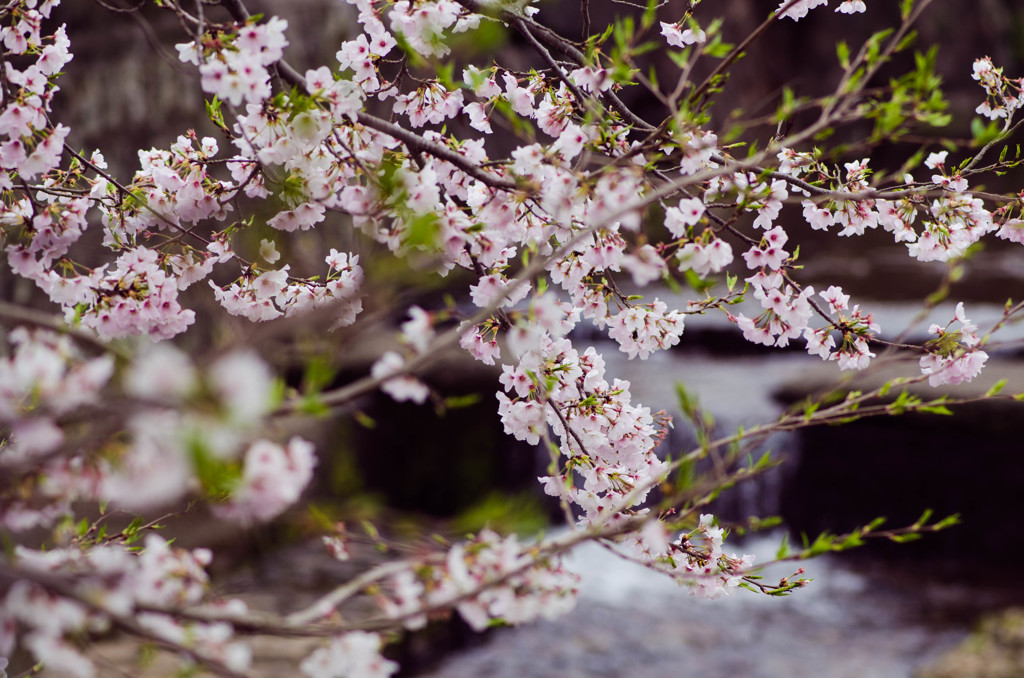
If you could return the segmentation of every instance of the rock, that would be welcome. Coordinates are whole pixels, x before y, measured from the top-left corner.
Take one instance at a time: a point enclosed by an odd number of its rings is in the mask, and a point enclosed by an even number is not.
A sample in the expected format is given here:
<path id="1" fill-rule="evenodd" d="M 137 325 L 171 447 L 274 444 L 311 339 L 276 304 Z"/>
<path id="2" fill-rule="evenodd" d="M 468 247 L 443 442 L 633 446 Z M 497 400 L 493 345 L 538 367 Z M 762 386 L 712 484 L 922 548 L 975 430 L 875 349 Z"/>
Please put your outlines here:
<path id="1" fill-rule="evenodd" d="M 915 674 L 915 678 L 1018 678 L 1024 674 L 1024 608 L 1012 608 L 984 618 L 977 629 L 957 647 L 948 651 L 931 664 Z"/>

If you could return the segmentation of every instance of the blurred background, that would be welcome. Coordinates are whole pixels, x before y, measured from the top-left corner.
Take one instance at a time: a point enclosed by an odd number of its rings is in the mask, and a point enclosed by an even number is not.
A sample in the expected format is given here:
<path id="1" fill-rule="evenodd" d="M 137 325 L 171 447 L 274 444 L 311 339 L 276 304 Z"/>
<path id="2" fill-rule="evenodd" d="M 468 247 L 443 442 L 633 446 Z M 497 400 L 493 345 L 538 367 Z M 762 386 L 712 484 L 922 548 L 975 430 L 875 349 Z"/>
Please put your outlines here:
<path id="1" fill-rule="evenodd" d="M 1024 419 L 1019 408 L 989 403 L 963 409 L 957 417 L 911 416 L 775 436 L 764 447 L 787 462 L 768 475 L 724 495 L 714 509 L 724 523 L 773 514 L 783 519 L 775 531 L 731 539 L 734 550 L 770 560 L 783 533 L 840 532 L 884 515 L 892 526 L 911 523 L 928 507 L 939 516 L 961 513 L 963 525 L 908 545 L 881 544 L 805 564 L 814 584 L 783 600 L 740 591 L 724 601 L 702 601 L 595 546 L 571 559 L 585 579 L 577 612 L 558 621 L 473 635 L 457 619 L 439 620 L 391 648 L 406 674 L 440 678 L 704 675 L 706 678 L 1024 676 L 1024 618 L 1013 606 L 1024 604 L 1024 548 L 1019 535 Z M 308 430 L 322 454 L 311 504 L 264 528 L 240 531 L 191 513 L 170 525 L 184 545 L 215 542 L 217 587 L 278 609 L 310 599 L 385 550 L 430 548 L 430 533 L 454 538 L 487 526 L 528 535 L 559 528 L 559 514 L 535 481 L 547 469 L 547 455 L 504 436 L 495 411 L 496 371 L 454 354 L 424 378 L 449 400 L 441 413 L 374 396 Z M 72 127 L 71 146 L 102 151 L 115 175 L 128 180 L 137 166 L 136 150 L 166 146 L 188 128 L 212 135 L 194 68 L 179 62 L 173 45 L 188 39 L 172 16 L 148 5 L 139 12 L 112 13 L 91 2 L 66 2 L 56 20 L 67 23 L 74 55 L 56 96 L 54 118 Z M 764 349 L 745 343 L 723 317 L 690 318 L 678 350 L 628 362 L 615 345 L 580 327 L 576 344 L 597 346 L 608 359 L 609 373 L 632 381 L 636 401 L 673 414 L 678 425 L 662 449 L 677 456 L 695 441 L 680 413 L 675 383 L 684 382 L 725 433 L 770 420 L 790 404 L 831 387 L 839 372 L 799 350 Z M 359 253 L 368 276 L 366 307 L 380 320 L 375 327 L 332 336 L 318 331 L 266 332 L 215 312 L 208 290 L 193 288 L 184 300 L 201 314 L 195 331 L 182 338 L 188 348 L 252 341 L 300 386 L 314 363 L 336 384 L 362 374 L 388 343 L 409 304 L 437 305 L 448 290 L 466 289 L 458 277 L 439 284 L 397 263 L 336 219 L 285 244 L 286 257 L 314 263 L 329 246 Z M 973 59 L 987 54 L 1011 76 L 1024 75 L 1024 9 L 1011 0 L 939 0 L 918 24 L 920 50 L 938 45 L 936 70 L 942 76 L 954 123 L 940 131 L 926 130 L 901 143 L 851 149 L 847 160 L 870 156 L 873 166 L 893 169 L 917 149 L 940 150 L 938 139 L 968 140 L 982 91 L 970 77 Z M 821 8 L 799 23 L 782 21 L 751 47 L 716 104 L 711 127 L 737 109 L 752 117 L 773 113 L 785 85 L 804 97 L 826 94 L 839 76 L 835 42 L 842 37 L 854 47 L 873 32 L 898 22 L 897 2 L 869 1 L 867 14 L 846 17 Z M 947 274 L 946 266 L 914 262 L 885 232 L 854 240 L 815 235 L 791 207 L 780 221 L 801 245 L 801 281 L 818 288 L 837 283 L 879 321 L 884 338 L 896 338 Z M 357 31 L 353 7 L 335 0 L 266 0 L 248 3 L 252 11 L 284 16 L 290 23 L 287 58 L 300 72 L 333 62 L 338 45 Z M 1024 296 L 1024 259 L 1017 246 L 989 243 L 969 261 L 948 298 L 968 302 L 968 315 L 983 328 L 999 319 L 1006 298 Z M 499 63 L 525 69 L 537 64 L 527 45 L 494 23 L 457 41 L 451 58 L 459 65 L 500 55 Z M 778 4 L 768 0 L 717 0 L 696 7 L 701 24 L 723 16 L 726 41 L 739 42 Z M 1024 370 L 1013 342 L 994 355 L 982 379 L 961 393 L 983 392 L 999 378 L 1008 378 L 1007 392 L 1024 392 Z M 311 535 L 340 521 L 354 537 L 356 563 L 341 565 L 321 552 Z M 578 5 L 541 0 L 538 20 L 575 39 L 581 29 Z M 31 285 L 0 268 L 0 299 L 27 304 L 36 297 Z M 303 649 L 267 641 L 264 666 L 285 668 Z M 625 2 L 594 2 L 591 11 L 595 27 L 634 10 Z M 663 113 L 638 87 L 624 90 L 623 99 L 650 121 Z M 922 338 L 930 322 L 948 323 L 955 304 L 941 303 L 914 326 L 909 338 Z M 1019 191 L 1022 177 L 1012 173 L 983 187 L 991 191 Z M 688 4 L 673 0 L 658 9 L 662 21 L 681 17 Z M 825 143 L 853 143 L 867 132 L 855 125 Z M 660 49 L 646 56 L 669 79 L 673 65 Z M 112 640 L 103 650 L 115 665 L 129 649 Z M 665 289 L 645 293 L 684 304 L 688 294 Z M 763 147 L 775 130 L 752 130 Z M 1009 327 L 1003 339 L 1022 339 L 1020 327 Z M 365 520 L 379 527 L 382 537 L 362 527 Z M 912 64 L 909 54 L 891 72 Z"/>

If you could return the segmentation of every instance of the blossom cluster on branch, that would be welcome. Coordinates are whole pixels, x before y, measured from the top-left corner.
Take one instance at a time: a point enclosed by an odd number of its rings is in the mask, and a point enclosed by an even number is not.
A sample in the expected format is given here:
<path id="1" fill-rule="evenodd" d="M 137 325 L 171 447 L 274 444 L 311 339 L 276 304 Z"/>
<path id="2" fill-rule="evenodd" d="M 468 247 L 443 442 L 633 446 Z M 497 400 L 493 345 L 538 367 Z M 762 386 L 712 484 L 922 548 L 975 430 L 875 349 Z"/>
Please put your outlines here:
<path id="1" fill-rule="evenodd" d="M 195 69 L 216 137 L 184 130 L 167 149 L 141 149 L 133 176 L 114 177 L 100 150 L 76 151 L 73 129 L 52 120 L 51 104 L 73 52 L 54 0 L 13 0 L 0 7 L 0 245 L 11 274 L 29 283 L 51 312 L 0 303 L 5 351 L 0 361 L 0 528 L 16 542 L 29 529 L 51 530 L 45 550 L 18 545 L 0 560 L 5 582 L 0 600 L 0 656 L 21 645 L 48 669 L 92 678 L 87 641 L 112 628 L 179 653 L 184 661 L 231 677 L 252 667 L 251 637 L 265 634 L 326 636 L 328 640 L 297 667 L 310 678 L 390 676 L 398 666 L 381 654 L 390 632 L 421 627 L 432 614 L 456 610 L 475 628 L 554 615 L 572 607 L 578 583 L 560 556 L 591 539 L 710 598 L 744 587 L 780 596 L 805 583 L 800 577 L 771 586 L 756 580 L 754 557 L 725 551 L 725 531 L 704 509 L 721 488 L 756 475 L 771 464 L 738 462 L 770 432 L 897 411 L 880 398 L 893 384 L 716 439 L 698 415 L 699 446 L 670 460 L 660 447 L 672 420 L 633 400 L 629 382 L 608 373 L 599 349 L 581 345 L 574 328 L 587 323 L 640 361 L 683 342 L 687 316 L 720 313 L 751 343 L 783 348 L 793 341 L 842 370 L 866 370 L 883 354 L 910 356 L 931 387 L 970 381 L 985 367 L 989 335 L 969 320 L 963 304 L 920 345 L 887 341 L 873 315 L 836 284 L 817 291 L 800 278 L 799 241 L 812 229 L 851 239 L 880 228 L 912 259 L 957 265 L 987 236 L 1024 244 L 1020 199 L 971 189 L 1020 160 L 984 158 L 1017 128 L 1024 86 L 985 58 L 973 64 L 984 98 L 976 111 L 997 125 L 955 164 L 947 151 L 924 148 L 897 175 L 816 144 L 845 123 L 873 119 L 881 135 L 946 121 L 928 57 L 917 58 L 914 76 L 877 87 L 883 67 L 908 48 L 910 27 L 931 0 L 902 0 L 900 25 L 868 38 L 859 53 L 839 52 L 842 79 L 826 98 L 785 100 L 770 128 L 753 120 L 741 133 L 749 153 L 717 126 L 710 106 L 751 40 L 768 38 L 779 19 L 800 20 L 829 0 L 784 0 L 754 33 L 735 46 L 724 41 L 729 24 L 709 19 L 693 0 L 682 16 L 663 16 L 655 2 L 640 16 L 592 32 L 585 2 L 583 42 L 560 36 L 529 3 L 464 0 L 349 0 L 360 26 L 329 64 L 290 64 L 286 19 L 250 15 L 242 1 L 158 3 L 185 27 L 177 55 Z M 550 451 L 550 472 L 539 482 L 563 507 L 569 531 L 530 543 L 486 530 L 448 548 L 372 567 L 305 608 L 280 617 L 251 610 L 240 600 L 214 596 L 206 574 L 210 551 L 178 549 L 154 533 L 151 520 L 108 535 L 99 520 L 69 534 L 77 505 L 96 503 L 145 515 L 199 497 L 221 518 L 249 525 L 273 519 L 298 503 L 318 464 L 313 444 L 276 423 L 283 416 L 343 408 L 371 390 L 422 404 L 436 396 L 421 374 L 444 351 L 460 350 L 501 372 L 496 409 L 507 434 Z M 405 307 L 394 350 L 378 351 L 366 377 L 299 395 L 252 346 L 223 346 L 202 355 L 175 346 L 200 323 L 186 299 L 201 298 L 250 323 L 316 323 L 335 333 L 379 321 L 362 309 L 375 277 L 367 252 L 450 280 L 453 304 Z M 476 30 L 494 21 L 530 45 L 535 67 L 527 71 L 482 62 L 446 69 L 454 34 Z M 920 522 L 901 531 L 869 529 L 780 558 L 799 560 L 873 536 L 889 537 L 941 528 Z M 644 76 L 642 55 L 652 46 L 671 51 L 677 81 L 659 84 Z M 672 473 L 714 453 L 717 471 L 695 487 L 678 486 Z M 339 614 L 356 596 L 372 593 L 378 616 Z M 355 238 L 364 247 L 316 252 L 317 271 L 298 252 Z M 621 96 L 641 88 L 660 114 L 632 110 Z M 683 304 L 659 282 L 690 281 L 694 291 Z M 324 545 L 338 559 L 349 557 L 342 535 L 328 535 Z M 834 10 L 848 15 L 869 10 L 864 1 L 844 0 Z M 902 401 L 900 411 L 936 405 L 919 397 Z M 1008 303 L 1001 327 L 1022 308 Z"/>

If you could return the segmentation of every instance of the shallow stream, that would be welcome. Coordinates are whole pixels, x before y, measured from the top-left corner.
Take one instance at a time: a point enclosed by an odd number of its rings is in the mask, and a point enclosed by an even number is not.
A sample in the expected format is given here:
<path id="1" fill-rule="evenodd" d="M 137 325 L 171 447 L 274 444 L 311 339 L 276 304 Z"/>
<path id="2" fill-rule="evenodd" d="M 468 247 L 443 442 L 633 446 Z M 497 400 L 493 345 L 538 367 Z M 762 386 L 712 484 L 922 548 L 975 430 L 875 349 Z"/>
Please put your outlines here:
<path id="1" fill-rule="evenodd" d="M 969 620 L 949 620 L 937 613 L 927 591 L 901 585 L 854 571 L 834 558 L 821 558 L 805 566 L 814 583 L 786 598 L 769 597 L 741 590 L 718 600 L 698 600 L 669 580 L 628 563 L 596 545 L 588 545 L 575 553 L 569 564 L 584 577 L 578 607 L 567 617 L 494 633 L 487 644 L 453 655 L 434 670 L 423 675 L 428 678 L 620 678 L 657 678 L 692 675 L 707 678 L 911 678 L 915 669 L 931 662 L 966 636 Z M 775 537 L 760 537 L 741 546 L 763 560 L 770 559 L 778 542 Z M 776 578 L 792 570 L 775 568 L 772 572 Z M 948 596 L 970 595 L 966 590 Z"/>
<path id="2" fill-rule="evenodd" d="M 697 600 L 668 579 L 624 561 L 598 545 L 588 545 L 574 552 L 569 565 L 584 577 L 578 607 L 568 616 L 519 628 L 497 630 L 484 645 L 457 652 L 423 676 L 430 678 L 566 678 L 698 676 L 705 678 L 908 678 L 962 640 L 981 612 L 1008 604 L 1016 592 L 923 577 L 926 573 L 882 562 L 834 555 L 803 564 L 813 584 L 781 599 L 741 590 L 719 600 Z M 629 361 L 611 345 L 598 345 L 607 360 L 608 374 L 631 380 L 634 399 L 654 409 L 676 410 L 675 382 L 682 380 L 716 418 L 721 432 L 770 421 L 782 410 L 772 394 L 782 385 L 800 380 L 805 370 L 822 365 L 800 351 L 780 352 L 768 358 L 753 356 L 716 356 L 712 350 L 660 352 L 643 362 Z M 782 484 L 777 473 L 739 490 L 731 507 L 761 514 L 777 512 Z M 755 553 L 760 563 L 772 559 L 782 532 L 726 544 L 727 551 Z M 885 306 L 876 316 L 890 338 L 906 325 L 917 310 L 910 306 Z M 773 451 L 798 456 L 798 439 L 789 434 L 768 440 Z M 945 325 L 952 316 L 952 305 L 934 310 L 913 334 L 922 335 L 931 321 Z M 978 321 L 997 320 L 1002 310 L 991 305 L 968 309 Z M 695 317 L 686 329 L 715 333 L 722 321 Z M 792 573 L 792 564 L 771 568 L 764 574 L 770 580 Z M 1018 339 L 1022 333 L 1019 327 L 1009 330 Z"/>

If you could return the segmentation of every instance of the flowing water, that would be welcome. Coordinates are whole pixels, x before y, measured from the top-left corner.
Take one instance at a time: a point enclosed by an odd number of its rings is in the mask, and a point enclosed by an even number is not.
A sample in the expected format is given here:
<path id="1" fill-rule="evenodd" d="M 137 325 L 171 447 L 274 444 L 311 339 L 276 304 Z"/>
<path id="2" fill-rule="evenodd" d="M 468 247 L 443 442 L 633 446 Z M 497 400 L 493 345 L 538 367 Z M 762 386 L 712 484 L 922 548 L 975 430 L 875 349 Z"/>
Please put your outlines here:
<path id="1" fill-rule="evenodd" d="M 567 617 L 494 633 L 486 644 L 454 654 L 425 675 L 430 678 L 588 678 L 628 676 L 635 678 L 693 675 L 705 678 L 907 678 L 963 639 L 980 612 L 1008 603 L 1007 591 L 921 577 L 922 571 L 840 556 L 823 557 L 804 564 L 812 584 L 782 599 L 740 590 L 718 600 L 698 600 L 666 578 L 624 561 L 596 544 L 577 549 L 568 564 L 583 577 L 578 607 Z M 635 402 L 672 412 L 677 410 L 675 384 L 680 380 L 716 418 L 720 433 L 770 421 L 782 411 L 773 394 L 781 385 L 801 380 L 804 369 L 822 367 L 800 351 L 780 352 L 771 356 L 719 356 L 712 345 L 705 350 L 661 352 L 643 362 L 627 361 L 614 345 L 599 344 L 606 358 L 608 374 L 630 379 Z M 739 487 L 724 507 L 737 515 L 777 513 L 786 466 L 753 484 Z M 731 543 L 733 551 L 757 554 L 759 563 L 772 559 L 782 532 Z M 875 315 L 889 338 L 908 324 L 917 309 L 909 306 L 887 306 Z M 800 443 L 793 433 L 770 438 L 766 446 L 797 463 Z M 721 328 L 721 320 L 698 318 L 688 321 L 687 332 L 704 332 L 708 337 Z M 921 336 L 930 322 L 948 323 L 954 308 L 942 306 L 916 326 L 915 335 Z M 979 320 L 998 319 L 1002 308 L 981 305 L 968 311 Z M 685 426 L 667 441 L 674 453 L 687 449 Z M 793 565 L 775 565 L 764 573 L 768 581 L 792 573 Z M 1018 338 L 1022 335 L 1020 327 L 1009 330 Z"/>
<path id="2" fill-rule="evenodd" d="M 821 558 L 805 566 L 813 584 L 786 598 L 768 597 L 741 590 L 719 600 L 697 600 L 670 580 L 626 562 L 596 545 L 588 545 L 574 553 L 569 565 L 584 577 L 577 609 L 568 616 L 495 633 L 487 644 L 452 656 L 426 675 L 430 678 L 618 678 L 655 678 L 690 675 L 713 678 L 910 678 L 915 669 L 933 660 L 966 636 L 967 623 L 937 621 L 923 592 L 850 570 L 834 558 Z M 741 548 L 769 560 L 778 542 L 774 535 L 746 542 Z M 777 577 L 790 573 L 791 569 L 775 567 L 766 574 Z"/>

